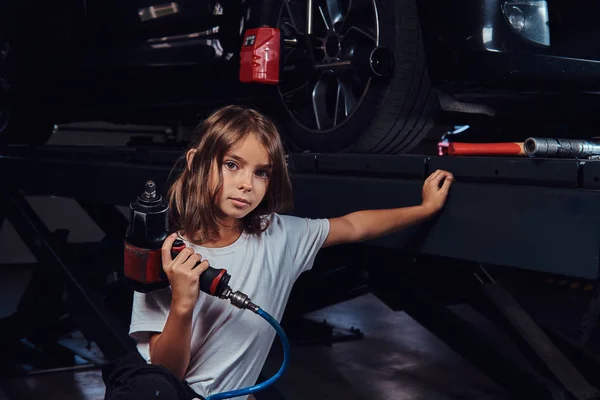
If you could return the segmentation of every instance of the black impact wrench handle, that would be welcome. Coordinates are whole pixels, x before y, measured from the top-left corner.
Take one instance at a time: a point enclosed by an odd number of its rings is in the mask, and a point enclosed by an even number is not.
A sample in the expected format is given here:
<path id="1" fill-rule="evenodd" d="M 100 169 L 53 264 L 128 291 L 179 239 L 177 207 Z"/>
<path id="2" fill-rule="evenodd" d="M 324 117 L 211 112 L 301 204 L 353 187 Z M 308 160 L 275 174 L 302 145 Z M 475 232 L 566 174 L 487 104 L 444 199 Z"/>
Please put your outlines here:
<path id="1" fill-rule="evenodd" d="M 219 297 L 228 286 L 230 276 L 225 269 L 219 269 L 209 266 L 207 270 L 200 275 L 200 290 L 211 295 Z M 180 239 L 176 239 L 172 246 L 171 255 L 173 259 L 186 247 L 184 242 Z"/>

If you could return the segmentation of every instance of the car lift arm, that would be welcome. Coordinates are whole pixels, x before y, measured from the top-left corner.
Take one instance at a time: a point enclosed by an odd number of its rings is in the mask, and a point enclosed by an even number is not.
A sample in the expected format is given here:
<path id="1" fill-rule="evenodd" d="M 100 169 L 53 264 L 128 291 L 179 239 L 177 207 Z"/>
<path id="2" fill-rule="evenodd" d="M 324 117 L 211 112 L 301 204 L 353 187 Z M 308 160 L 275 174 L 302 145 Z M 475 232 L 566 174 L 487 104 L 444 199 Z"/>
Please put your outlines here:
<path id="1" fill-rule="evenodd" d="M 422 180 L 436 169 L 448 169 L 456 178 L 445 209 L 435 221 L 424 230 L 420 227 L 374 241 L 376 245 L 428 254 L 589 279 L 595 279 L 599 276 L 600 206 L 600 161 L 520 159 L 484 157 L 460 158 L 420 156 L 395 156 L 320 154 L 291 154 L 288 159 L 292 172 L 296 214 L 311 217 L 331 217 L 360 209 L 397 207 L 420 204 Z M 0 159 L 0 170 L 4 176 L 12 176 L 25 193 L 71 197 L 84 201 L 125 205 L 135 196 L 140 182 L 153 178 L 162 191 L 174 163 L 181 155 L 179 151 L 169 150 L 122 148 L 118 149 L 58 147 L 33 151 L 23 148 L 6 151 Z"/>

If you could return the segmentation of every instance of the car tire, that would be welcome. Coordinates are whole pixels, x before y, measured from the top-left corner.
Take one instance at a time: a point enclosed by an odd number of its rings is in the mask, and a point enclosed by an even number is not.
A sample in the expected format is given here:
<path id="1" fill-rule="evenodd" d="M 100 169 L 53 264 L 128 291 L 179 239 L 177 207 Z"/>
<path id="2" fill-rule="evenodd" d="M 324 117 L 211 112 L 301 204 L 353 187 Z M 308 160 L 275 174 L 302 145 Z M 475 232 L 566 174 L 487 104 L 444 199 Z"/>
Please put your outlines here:
<path id="1" fill-rule="evenodd" d="M 319 25 L 326 25 L 341 26 L 341 30 L 352 29 L 355 20 L 361 31 L 367 31 L 366 25 L 372 24 L 368 35 L 378 41 L 372 44 L 381 46 L 393 56 L 393 69 L 387 77 L 369 76 L 362 92 L 356 89 L 359 75 L 364 76 L 364 71 L 341 71 L 336 78 L 337 93 L 343 78 L 351 81 L 353 94 L 344 96 L 344 104 L 353 103 L 347 98 L 354 99 L 354 107 L 340 123 L 330 125 L 311 123 L 308 110 L 312 106 L 314 116 L 323 112 L 336 122 L 336 107 L 330 104 L 340 104 L 339 95 L 323 94 L 330 101 L 315 102 L 314 98 L 321 80 L 331 81 L 336 74 L 334 70 L 316 73 L 306 72 L 306 87 L 302 90 L 291 93 L 298 98 L 290 97 L 286 79 L 296 79 L 301 75 L 291 76 L 284 70 L 295 61 L 290 52 L 298 52 L 298 48 L 286 45 L 283 52 L 283 69 L 277 95 L 278 102 L 273 113 L 274 117 L 279 123 L 286 141 L 296 150 L 324 152 L 385 153 L 406 153 L 423 140 L 435 125 L 435 117 L 440 110 L 437 91 L 432 87 L 428 76 L 415 0 L 356 0 L 350 1 L 336 0 L 314 1 L 313 25 L 315 37 L 327 35 L 327 28 Z M 294 21 L 296 26 L 292 28 L 289 15 L 295 14 L 306 16 L 306 11 L 302 15 L 302 7 L 307 2 L 298 0 L 274 0 L 273 15 L 269 15 L 269 24 L 280 28 L 285 38 L 296 35 L 301 39 L 304 32 L 297 16 Z M 329 13 L 328 4 L 344 6 L 348 4 L 362 7 L 360 13 L 366 22 L 356 18 L 350 19 L 351 13 L 346 13 L 341 23 L 333 18 L 335 12 Z M 351 40 L 349 31 L 339 42 L 343 61 L 344 48 Z M 330 61 L 332 54 L 327 53 L 327 41 L 320 53 L 315 55 L 317 64 L 323 53 Z M 307 60 L 307 53 L 295 56 L 299 60 Z M 367 11 L 369 4 L 373 10 L 370 17 Z M 316 70 L 312 64 L 308 69 Z M 321 103 L 321 111 L 316 111 Z"/>

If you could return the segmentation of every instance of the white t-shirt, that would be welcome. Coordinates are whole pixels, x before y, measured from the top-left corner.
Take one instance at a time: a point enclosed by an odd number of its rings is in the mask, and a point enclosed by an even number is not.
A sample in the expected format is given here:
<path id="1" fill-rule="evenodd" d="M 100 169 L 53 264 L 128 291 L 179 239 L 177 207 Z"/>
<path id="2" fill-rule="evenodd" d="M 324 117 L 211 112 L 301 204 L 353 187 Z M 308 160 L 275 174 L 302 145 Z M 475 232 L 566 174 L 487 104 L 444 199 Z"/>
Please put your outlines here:
<path id="1" fill-rule="evenodd" d="M 275 214 L 270 217 L 270 227 L 259 236 L 243 234 L 231 245 L 219 248 L 205 248 L 186 242 L 186 246 L 190 246 L 215 268 L 224 268 L 231 276 L 229 285 L 233 291 L 240 291 L 248 295 L 252 302 L 280 322 L 293 285 L 301 273 L 312 268 L 315 257 L 328 235 L 330 226 L 328 219 L 311 219 Z M 184 378 L 197 393 L 205 397 L 217 393 L 244 388 L 255 384 L 277 333 L 272 326 L 260 316 L 248 310 L 241 310 L 234 306 L 230 302 L 201 292 L 193 312 L 191 354 L 190 364 Z M 171 287 L 145 294 L 134 292 L 130 334 L 138 343 L 138 351 L 149 362 L 149 332 L 162 332 L 168 315 L 171 298 Z"/>

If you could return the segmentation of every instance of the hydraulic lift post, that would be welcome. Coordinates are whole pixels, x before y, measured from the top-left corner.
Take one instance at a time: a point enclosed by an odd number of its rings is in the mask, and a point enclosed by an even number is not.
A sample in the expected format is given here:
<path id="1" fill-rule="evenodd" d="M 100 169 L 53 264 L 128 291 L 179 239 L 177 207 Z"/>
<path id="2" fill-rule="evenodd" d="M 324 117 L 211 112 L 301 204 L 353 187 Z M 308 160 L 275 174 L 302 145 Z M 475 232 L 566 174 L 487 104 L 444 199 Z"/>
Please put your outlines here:
<path id="1" fill-rule="evenodd" d="M 577 278 L 597 283 L 599 270 L 600 216 L 600 161 L 478 157 L 462 158 L 409 155 L 396 156 L 301 153 L 287 156 L 293 179 L 295 215 L 310 217 L 331 217 L 364 208 L 387 208 L 419 204 L 423 179 L 438 168 L 450 170 L 456 178 L 446 207 L 440 215 L 423 225 L 361 245 L 367 249 L 364 284 L 394 310 L 403 310 L 501 384 L 511 393 L 525 398 L 527 393 L 538 399 L 597 399 L 600 384 L 591 371 L 600 371 L 600 362 L 547 327 L 536 323 L 508 292 L 482 272 L 481 265 Z M 152 178 L 162 192 L 181 149 L 44 147 L 36 149 L 13 147 L 0 153 L 0 174 L 9 176 L 14 190 L 9 217 L 24 225 L 18 230 L 41 263 L 63 271 L 96 317 L 88 322 L 102 328 L 107 336 L 101 348 L 115 355 L 128 346 L 122 330 L 114 328 L 100 298 L 92 296 L 96 289 L 83 286 L 84 277 L 73 274 L 76 268 L 61 259 L 61 254 L 42 238 L 48 236 L 23 198 L 28 195 L 53 195 L 75 198 L 112 239 L 118 240 L 124 222 L 113 206 L 126 204 L 137 195 L 140 183 Z M 455 302 L 472 304 L 486 316 L 504 328 L 524 351 L 521 359 L 516 361 L 499 349 L 482 333 L 446 308 L 450 297 Z M 412 260 L 418 261 L 420 268 L 405 268 Z M 437 282 L 430 282 L 435 273 L 446 274 Z M 597 301 L 590 304 L 590 316 L 597 310 Z M 361 286 L 353 276 L 352 290 Z M 335 263 L 335 256 L 327 261 Z"/>

